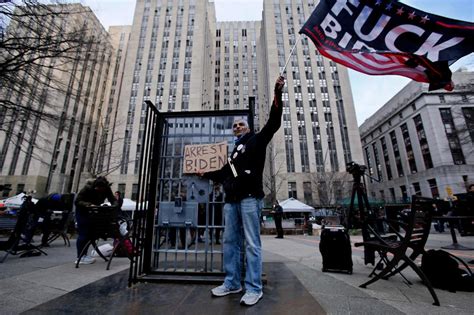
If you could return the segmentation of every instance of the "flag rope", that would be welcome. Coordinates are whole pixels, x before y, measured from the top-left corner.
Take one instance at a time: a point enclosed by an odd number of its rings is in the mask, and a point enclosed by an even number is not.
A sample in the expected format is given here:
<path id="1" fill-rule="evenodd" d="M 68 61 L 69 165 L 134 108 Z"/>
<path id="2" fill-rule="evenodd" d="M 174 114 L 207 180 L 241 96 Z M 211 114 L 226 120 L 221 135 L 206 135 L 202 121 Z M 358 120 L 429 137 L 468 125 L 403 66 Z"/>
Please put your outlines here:
<path id="1" fill-rule="evenodd" d="M 291 50 L 284 67 L 283 68 L 280 72 L 280 76 L 282 76 L 285 71 L 288 64 L 290 60 L 291 56 L 292 55 L 294 50 L 300 39 L 302 34 L 300 33 L 297 39 L 296 40 L 296 41 Z"/>

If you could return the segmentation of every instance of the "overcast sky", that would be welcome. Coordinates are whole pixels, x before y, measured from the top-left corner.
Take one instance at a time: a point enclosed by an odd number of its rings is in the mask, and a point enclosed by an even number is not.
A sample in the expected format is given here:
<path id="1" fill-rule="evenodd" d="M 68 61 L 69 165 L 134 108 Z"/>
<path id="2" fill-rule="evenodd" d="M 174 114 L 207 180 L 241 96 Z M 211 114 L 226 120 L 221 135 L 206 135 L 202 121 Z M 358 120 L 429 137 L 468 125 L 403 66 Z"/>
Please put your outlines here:
<path id="1" fill-rule="evenodd" d="M 349 69 L 356 114 L 359 125 L 398 92 L 402 88 L 411 80 L 400 76 L 370 76 Z M 135 0 L 82 0 L 81 2 L 91 7 L 106 28 L 112 25 L 132 25 L 135 4 Z M 474 22 L 474 0 L 403 0 L 401 2 L 421 10 L 431 13 L 451 18 L 467 21 Z M 217 21 L 261 20 L 263 0 L 214 0 L 216 8 Z M 468 65 L 470 69 L 474 70 L 474 53 L 463 58 L 451 66 L 451 70 L 455 71 L 461 66 Z"/>

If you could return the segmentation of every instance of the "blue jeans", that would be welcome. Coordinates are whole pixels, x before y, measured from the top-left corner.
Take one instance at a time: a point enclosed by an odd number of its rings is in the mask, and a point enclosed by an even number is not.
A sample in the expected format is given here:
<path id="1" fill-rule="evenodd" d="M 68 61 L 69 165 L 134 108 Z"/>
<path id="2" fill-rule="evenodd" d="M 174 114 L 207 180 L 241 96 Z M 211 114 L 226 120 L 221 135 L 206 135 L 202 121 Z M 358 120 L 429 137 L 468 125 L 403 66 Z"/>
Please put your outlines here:
<path id="1" fill-rule="evenodd" d="M 261 293 L 262 289 L 261 275 L 262 273 L 262 261 L 260 231 L 260 215 L 263 204 L 262 199 L 258 199 L 251 197 L 242 200 L 236 203 L 226 203 L 224 206 L 225 224 L 224 235 L 224 270 L 226 274 L 224 284 L 227 288 L 234 289 L 241 287 L 241 250 L 245 239 L 245 250 L 246 266 L 245 287 L 247 292 Z"/>
<path id="2" fill-rule="evenodd" d="M 76 209 L 76 219 L 78 235 L 76 242 L 77 256 L 78 257 L 90 239 L 89 226 L 89 218 L 87 213 L 85 213 L 79 209 Z"/>

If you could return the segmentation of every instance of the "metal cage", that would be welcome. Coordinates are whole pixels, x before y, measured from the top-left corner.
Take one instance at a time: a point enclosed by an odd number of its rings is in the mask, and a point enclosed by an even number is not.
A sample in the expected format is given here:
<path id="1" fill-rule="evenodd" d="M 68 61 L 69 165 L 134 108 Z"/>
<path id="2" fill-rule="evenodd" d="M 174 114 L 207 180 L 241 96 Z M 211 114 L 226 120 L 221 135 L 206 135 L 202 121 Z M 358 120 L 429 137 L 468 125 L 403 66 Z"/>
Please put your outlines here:
<path id="1" fill-rule="evenodd" d="M 242 110 L 160 113 L 150 101 L 146 101 L 146 117 L 143 127 L 141 160 L 139 171 L 137 206 L 133 216 L 133 242 L 138 254 L 131 259 L 129 279 L 129 285 L 141 281 L 155 281 L 220 282 L 224 279 L 221 246 L 215 239 L 223 230 L 224 224 L 223 219 L 224 215 L 219 213 L 223 207 L 223 196 L 215 197 L 223 190 L 208 180 L 204 180 L 196 176 L 183 175 L 183 166 L 184 146 L 188 144 L 203 144 L 227 141 L 229 154 L 233 143 L 232 123 L 237 119 L 242 118 L 248 119 L 250 128 L 253 128 L 253 108 Z"/>

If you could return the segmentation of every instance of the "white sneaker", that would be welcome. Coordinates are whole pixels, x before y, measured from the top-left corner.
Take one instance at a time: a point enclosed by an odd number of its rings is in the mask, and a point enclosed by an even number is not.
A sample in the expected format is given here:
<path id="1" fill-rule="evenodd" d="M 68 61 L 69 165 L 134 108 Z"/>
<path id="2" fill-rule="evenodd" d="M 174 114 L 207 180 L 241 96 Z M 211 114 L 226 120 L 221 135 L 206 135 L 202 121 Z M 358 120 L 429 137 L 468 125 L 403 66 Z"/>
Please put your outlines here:
<path id="1" fill-rule="evenodd" d="M 96 259 L 92 257 L 85 255 L 87 256 L 83 256 L 79 262 L 79 264 L 91 264 L 95 263 Z M 77 260 L 76 259 L 75 264 L 77 264 Z"/>
<path id="2" fill-rule="evenodd" d="M 240 303 L 244 305 L 251 306 L 257 303 L 263 296 L 263 292 L 258 293 L 252 292 L 246 292 L 242 298 L 241 297 Z"/>
<path id="3" fill-rule="evenodd" d="M 230 289 L 228 288 L 223 284 L 211 290 L 213 296 L 220 297 L 230 294 L 238 293 L 242 291 L 242 289 L 241 287 L 237 289 Z"/>

